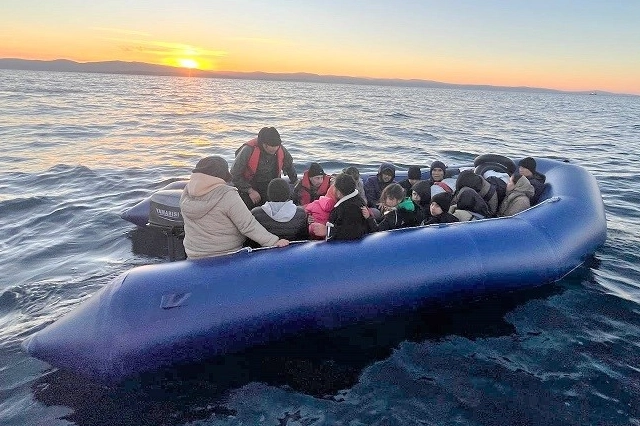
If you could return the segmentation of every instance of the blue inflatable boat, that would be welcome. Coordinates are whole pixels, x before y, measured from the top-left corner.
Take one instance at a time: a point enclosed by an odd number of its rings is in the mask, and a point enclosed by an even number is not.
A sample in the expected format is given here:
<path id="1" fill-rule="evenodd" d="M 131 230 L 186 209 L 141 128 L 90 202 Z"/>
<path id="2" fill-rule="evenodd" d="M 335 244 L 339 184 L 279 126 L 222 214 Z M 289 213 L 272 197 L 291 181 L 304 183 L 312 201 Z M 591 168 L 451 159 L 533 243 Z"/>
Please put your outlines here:
<path id="1" fill-rule="evenodd" d="M 188 362 L 240 351 L 246 348 L 310 330 L 331 329 L 412 309 L 428 302 L 536 286 L 559 280 L 584 262 L 606 240 L 606 220 L 602 198 L 595 178 L 581 166 L 540 158 L 537 169 L 546 175 L 547 184 L 540 203 L 512 217 L 412 228 L 371 234 L 356 242 L 305 242 L 278 249 L 245 250 L 217 258 L 190 260 L 134 268 L 118 277 L 73 311 L 25 340 L 23 347 L 33 356 L 51 364 L 104 382 L 113 383 L 135 374 L 180 362 Z"/>

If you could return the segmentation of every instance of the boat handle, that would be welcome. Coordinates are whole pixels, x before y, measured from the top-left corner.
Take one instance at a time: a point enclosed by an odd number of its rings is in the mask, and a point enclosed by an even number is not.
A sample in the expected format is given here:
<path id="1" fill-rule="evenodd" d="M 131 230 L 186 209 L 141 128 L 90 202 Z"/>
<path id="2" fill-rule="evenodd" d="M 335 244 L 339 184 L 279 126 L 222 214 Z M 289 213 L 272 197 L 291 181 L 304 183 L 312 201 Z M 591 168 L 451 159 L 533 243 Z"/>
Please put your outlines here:
<path id="1" fill-rule="evenodd" d="M 191 293 L 171 293 L 169 294 L 164 294 L 162 297 L 160 307 L 163 309 L 170 309 L 182 306 L 191 295 Z"/>

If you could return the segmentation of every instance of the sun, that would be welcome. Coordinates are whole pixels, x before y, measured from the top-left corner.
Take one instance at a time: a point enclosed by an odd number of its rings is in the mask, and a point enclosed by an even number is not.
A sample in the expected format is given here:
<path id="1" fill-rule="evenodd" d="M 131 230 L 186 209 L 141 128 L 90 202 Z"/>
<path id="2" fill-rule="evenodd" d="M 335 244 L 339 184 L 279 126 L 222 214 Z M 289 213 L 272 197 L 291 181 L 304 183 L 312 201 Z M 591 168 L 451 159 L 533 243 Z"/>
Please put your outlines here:
<path id="1" fill-rule="evenodd" d="M 177 60 L 180 67 L 191 69 L 196 69 L 200 66 L 196 60 L 188 58 L 182 58 Z"/>

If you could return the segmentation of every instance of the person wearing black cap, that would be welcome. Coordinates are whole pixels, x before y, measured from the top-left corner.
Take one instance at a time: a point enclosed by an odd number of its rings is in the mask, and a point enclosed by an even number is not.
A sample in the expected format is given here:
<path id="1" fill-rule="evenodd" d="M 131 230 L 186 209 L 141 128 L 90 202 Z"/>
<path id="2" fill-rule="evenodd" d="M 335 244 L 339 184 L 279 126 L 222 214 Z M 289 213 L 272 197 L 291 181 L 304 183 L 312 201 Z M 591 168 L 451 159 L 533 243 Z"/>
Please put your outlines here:
<path id="1" fill-rule="evenodd" d="M 279 178 L 275 178 L 268 184 L 268 201 L 261 206 L 255 207 L 250 211 L 258 221 L 262 225 L 270 232 L 281 238 L 289 240 L 304 240 L 308 239 L 308 229 L 307 214 L 304 208 L 295 205 L 291 199 L 291 192 L 289 184 L 285 179 Z M 255 247 L 255 244 L 249 244 Z"/>
<path id="2" fill-rule="evenodd" d="M 326 240 L 351 240 L 358 239 L 375 229 L 375 222 L 373 217 L 366 216 L 364 211 L 368 212 L 367 208 L 359 194 L 356 188 L 356 183 L 352 176 L 345 173 L 341 173 L 336 176 L 334 184 L 337 201 L 330 214 L 329 220 L 327 223 L 327 231 Z"/>
<path id="3" fill-rule="evenodd" d="M 458 218 L 448 212 L 453 196 L 445 191 L 440 193 L 436 194 L 431 198 L 430 211 L 431 217 L 422 224 L 428 225 L 442 223 L 448 223 L 459 222 Z"/>
<path id="4" fill-rule="evenodd" d="M 413 185 L 422 179 L 421 171 L 419 166 L 410 166 L 407 172 L 407 178 L 399 182 L 400 186 L 404 188 L 406 193 L 406 197 L 411 197 L 412 193 L 412 189 Z"/>
<path id="5" fill-rule="evenodd" d="M 231 178 L 226 160 L 219 156 L 210 156 L 200 160 L 192 171 L 190 179 L 183 191 L 180 201 L 180 207 L 184 222 L 184 246 L 187 257 L 192 259 L 217 256 L 233 252 L 242 248 L 247 237 L 263 246 L 272 246 L 283 247 L 289 244 L 288 240 L 282 239 L 270 233 L 256 220 L 240 197 L 236 188 L 226 184 Z"/>
<path id="6" fill-rule="evenodd" d="M 231 170 L 233 184 L 237 187 L 241 197 L 249 209 L 261 205 L 267 201 L 267 188 L 270 181 L 275 178 L 280 177 L 283 172 L 288 176 L 291 183 L 297 182 L 297 175 L 291 154 L 283 147 L 279 132 L 273 127 L 264 127 L 259 132 L 257 137 L 243 144 L 236 152 L 236 157 Z"/>
<path id="7" fill-rule="evenodd" d="M 299 181 L 294 188 L 294 194 L 293 198 L 295 203 L 299 205 L 304 206 L 317 199 L 321 196 L 326 194 L 330 185 L 330 176 L 326 175 L 320 164 L 313 162 L 308 169 L 304 172 L 303 177 Z"/>
<path id="8" fill-rule="evenodd" d="M 531 205 L 535 205 L 538 201 L 544 190 L 546 178 L 546 176 L 536 171 L 537 163 L 532 157 L 526 157 L 518 162 L 519 170 L 519 174 L 527 178 L 530 184 L 533 186 L 535 193 L 530 199 Z"/>

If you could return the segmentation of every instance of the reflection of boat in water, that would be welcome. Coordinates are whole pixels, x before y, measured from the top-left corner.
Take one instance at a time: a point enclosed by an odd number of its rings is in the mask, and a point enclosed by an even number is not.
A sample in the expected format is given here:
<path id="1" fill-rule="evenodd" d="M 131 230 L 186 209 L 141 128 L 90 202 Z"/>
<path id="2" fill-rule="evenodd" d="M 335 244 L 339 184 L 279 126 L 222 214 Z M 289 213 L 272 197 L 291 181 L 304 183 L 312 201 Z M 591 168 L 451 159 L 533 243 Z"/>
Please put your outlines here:
<path id="1" fill-rule="evenodd" d="M 528 288 L 559 280 L 584 262 L 606 240 L 606 220 L 601 195 L 595 178 L 582 167 L 559 161 L 539 159 L 538 170 L 547 176 L 547 185 L 539 204 L 512 217 L 404 229 L 371 234 L 358 241 L 297 243 L 281 249 L 242 250 L 236 253 L 215 258 L 183 261 L 134 268 L 118 277 L 69 314 L 28 338 L 22 345 L 30 354 L 55 366 L 108 382 L 118 381 L 130 375 L 167 365 L 236 352 L 290 335 L 321 329 L 332 329 L 413 309 L 428 301 L 446 301 L 521 288 Z"/>

